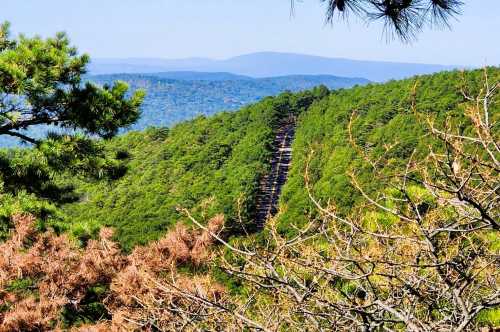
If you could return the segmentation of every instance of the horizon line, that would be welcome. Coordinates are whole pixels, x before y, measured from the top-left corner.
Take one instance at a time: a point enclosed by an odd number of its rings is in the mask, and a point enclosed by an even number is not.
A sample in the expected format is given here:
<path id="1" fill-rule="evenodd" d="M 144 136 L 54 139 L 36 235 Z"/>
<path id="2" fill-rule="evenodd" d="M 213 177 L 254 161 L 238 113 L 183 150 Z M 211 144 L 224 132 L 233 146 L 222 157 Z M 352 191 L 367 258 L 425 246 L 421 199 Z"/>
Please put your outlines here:
<path id="1" fill-rule="evenodd" d="M 142 59 L 157 60 L 172 61 L 195 60 L 205 60 L 219 62 L 227 61 L 235 58 L 260 54 L 274 54 L 289 55 L 306 56 L 334 60 L 343 60 L 359 62 L 371 62 L 397 64 L 420 65 L 426 65 L 446 67 L 477 68 L 487 66 L 497 66 L 499 65 L 481 65 L 481 66 L 469 64 L 446 64 L 436 63 L 414 62 L 408 62 L 392 60 L 372 60 L 355 58 L 339 57 L 328 56 L 305 53 L 290 52 L 282 51 L 254 51 L 256 52 L 245 53 L 222 58 L 198 56 L 192 56 L 173 58 L 154 56 L 145 56 L 107 57 L 91 56 L 91 59 L 104 60 L 135 60 Z"/>

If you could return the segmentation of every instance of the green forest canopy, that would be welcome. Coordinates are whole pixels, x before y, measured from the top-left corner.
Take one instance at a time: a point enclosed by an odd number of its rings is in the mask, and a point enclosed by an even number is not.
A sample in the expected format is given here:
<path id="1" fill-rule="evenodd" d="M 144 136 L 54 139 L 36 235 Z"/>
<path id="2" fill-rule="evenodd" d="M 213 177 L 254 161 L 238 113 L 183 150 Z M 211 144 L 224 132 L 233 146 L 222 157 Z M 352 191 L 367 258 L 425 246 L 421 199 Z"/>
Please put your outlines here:
<path id="1" fill-rule="evenodd" d="M 412 90 L 418 81 L 416 96 L 419 110 L 435 114 L 441 119 L 449 115 L 462 122 L 460 105 L 464 101 L 459 92 L 463 81 L 461 72 L 445 72 L 404 80 L 328 92 L 324 87 L 297 94 L 285 93 L 276 97 L 270 97 L 237 112 L 225 113 L 184 122 L 170 129 L 152 128 L 119 136 L 105 143 L 106 154 L 118 156 L 128 171 L 122 179 L 90 182 L 66 177 L 59 180 L 60 185 L 76 185 L 77 202 L 63 205 L 62 228 L 69 228 L 83 239 L 91 235 L 103 224 L 117 228 L 117 238 L 126 249 L 156 239 L 175 223 L 186 219 L 176 210 L 181 207 L 193 210 L 196 216 L 202 219 L 224 212 L 229 230 L 239 233 L 242 229 L 238 216 L 239 211 L 244 227 L 251 231 L 255 196 L 260 176 L 267 170 L 273 131 L 279 118 L 290 111 L 299 115 L 291 171 L 280 201 L 283 212 L 279 217 L 282 232 L 292 232 L 290 225 L 300 225 L 314 212 L 304 187 L 304 165 L 311 149 L 315 151 L 311 161 L 312 193 L 321 200 L 333 199 L 344 214 L 360 201 L 360 195 L 350 184 L 345 171 L 354 170 L 372 192 L 381 189 L 379 184 L 371 182 L 370 171 L 348 141 L 347 126 L 353 110 L 358 114 L 353 124 L 353 133 L 361 146 L 370 148 L 374 154 L 381 153 L 385 144 L 400 142 L 389 154 L 392 167 L 400 167 L 415 147 L 423 149 L 427 143 L 422 137 L 424 133 L 410 109 Z M 479 87 L 482 71 L 469 71 L 463 76 L 473 86 Z M 33 211 L 49 209 L 45 203 L 32 206 L 25 202 Z M 499 78 L 498 68 L 489 68 L 490 79 Z M 498 116 L 498 104 L 492 108 L 494 116 Z M 238 199 L 242 203 L 238 212 Z"/>
<path id="2" fill-rule="evenodd" d="M 117 228 L 117 236 L 123 246 L 128 249 L 137 244 L 143 244 L 162 235 L 169 227 L 183 219 L 177 208 L 189 208 L 200 218 L 220 213 L 225 215 L 227 226 L 233 232 L 241 232 L 244 226 L 250 231 L 255 196 L 261 175 L 267 170 L 271 143 L 274 138 L 273 129 L 284 114 L 306 107 L 316 99 L 328 93 L 327 88 L 318 88 L 310 92 L 295 94 L 285 93 L 276 97 L 269 97 L 254 105 L 246 107 L 237 112 L 224 112 L 211 117 L 202 117 L 176 125 L 171 129 L 148 129 L 142 132 L 131 132 L 111 140 L 106 146 L 109 151 L 115 153 L 126 150 L 129 155 L 128 173 L 119 180 L 107 182 L 78 182 L 76 191 L 81 198 L 80 202 L 65 205 L 63 209 L 67 215 L 66 219 L 73 229 L 85 236 L 93 226 L 105 225 Z M 63 183 L 73 183 L 73 179 L 64 179 Z"/>
<path id="3" fill-rule="evenodd" d="M 441 122 L 450 117 L 466 132 L 470 127 L 463 115 L 464 97 L 459 93 L 465 82 L 472 91 L 481 87 L 483 71 L 477 70 L 466 72 L 446 72 L 397 81 L 329 92 L 325 86 L 297 94 L 287 93 L 269 98 L 235 112 L 226 112 L 181 123 L 172 128 L 150 128 L 141 132 L 131 132 L 102 143 L 106 154 L 115 155 L 128 170 L 122 178 L 88 182 L 67 174 L 57 179 L 60 186 L 75 186 L 77 202 L 55 205 L 20 192 L 15 199 L 8 195 L 0 195 L 0 236 L 7 234 L 6 217 L 14 211 L 29 211 L 43 217 L 50 216 L 49 223 L 59 231 L 68 230 L 83 242 L 95 235 L 100 226 L 112 226 L 116 231 L 116 237 L 124 249 L 130 251 L 134 246 L 156 240 L 176 223 L 188 221 L 176 208 L 188 208 L 198 220 L 205 221 L 216 214 L 224 213 L 229 234 L 241 235 L 243 230 L 252 231 L 255 197 L 261 175 L 268 170 L 270 147 L 279 119 L 291 113 L 299 116 L 293 151 L 292 167 L 280 201 L 281 213 L 278 217 L 278 230 L 285 235 L 294 235 L 296 227 L 315 217 L 315 211 L 307 194 L 304 178 L 305 162 L 311 155 L 310 174 L 313 195 L 322 202 L 334 201 L 342 214 L 348 215 L 363 203 L 360 194 L 351 186 L 346 172 L 355 172 L 369 193 L 384 193 L 384 183 L 373 182 L 371 170 L 350 143 L 347 128 L 353 112 L 357 113 L 351 131 L 357 143 L 375 158 L 385 151 L 384 146 L 398 142 L 386 157 L 388 174 L 405 166 L 405 162 L 416 148 L 418 157 L 430 142 L 411 108 L 413 97 L 420 112 L 429 114 Z M 243 292 L 241 286 L 216 271 L 211 271 L 234 292 Z M 499 68 L 487 68 L 490 81 L 498 81 L 500 74 Z M 500 113 L 497 99 L 490 106 L 491 115 L 497 122 Z M 481 319 L 494 322 L 498 320 L 497 311 L 486 312 Z M 18 157 L 33 158 L 28 150 Z M 234 240 L 245 242 L 253 237 L 240 237 Z M 258 239 L 265 239 L 267 232 L 258 234 Z"/>
<path id="4" fill-rule="evenodd" d="M 383 189 L 382 184 L 373 182 L 371 170 L 349 142 L 348 125 L 353 112 L 357 113 L 352 125 L 352 132 L 359 147 L 370 150 L 374 160 L 385 151 L 384 146 L 397 143 L 385 157 L 390 161 L 391 168 L 403 167 L 413 151 L 422 152 L 429 143 L 425 136 L 424 125 L 418 121 L 411 108 L 413 98 L 412 91 L 416 87 L 415 99 L 418 111 L 434 115 L 439 122 L 448 117 L 460 123 L 463 130 L 467 130 L 468 124 L 463 115 L 462 105 L 465 101 L 460 89 L 466 83 L 470 89 L 476 90 L 482 87 L 483 70 L 475 70 L 463 72 L 455 71 L 415 77 L 409 79 L 334 91 L 326 98 L 315 104 L 300 116 L 293 146 L 294 155 L 288 180 L 283 189 L 281 204 L 284 211 L 280 218 L 282 232 L 290 232 L 290 224 L 301 225 L 313 214 L 314 209 L 304 187 L 304 172 L 308 156 L 314 151 L 310 163 L 310 176 L 313 195 L 324 203 L 331 199 L 345 215 L 362 200 L 360 194 L 351 184 L 346 172 L 355 172 L 368 192 L 374 193 Z M 497 82 L 500 78 L 500 70 L 496 68 L 488 68 L 490 82 Z M 494 118 L 500 116 L 498 101 L 490 106 Z"/>
<path id="5" fill-rule="evenodd" d="M 205 212 L 207 217 L 224 212 L 230 228 L 241 228 L 238 222 L 238 199 L 242 199 L 241 216 L 246 228 L 251 229 L 252 211 L 259 178 L 266 170 L 274 128 L 279 117 L 288 112 L 300 113 L 295 141 L 291 172 L 280 201 L 283 212 L 279 218 L 282 232 L 293 232 L 291 225 L 301 225 L 314 211 L 304 186 L 304 170 L 306 160 L 311 150 L 315 151 L 311 161 L 312 193 L 321 200 L 333 199 L 344 214 L 360 201 L 360 194 L 351 186 L 346 171 L 355 171 L 370 191 L 374 192 L 381 189 L 381 184 L 372 183 L 370 170 L 348 141 L 347 126 L 353 110 L 358 114 L 353 124 L 353 133 L 359 144 L 370 149 L 375 154 L 382 153 L 384 144 L 398 142 L 387 157 L 391 159 L 391 167 L 401 167 L 415 147 L 420 151 L 427 145 L 422 127 L 416 120 L 411 110 L 412 90 L 417 82 L 416 98 L 419 110 L 432 113 L 442 120 L 448 115 L 462 122 L 460 105 L 464 100 L 460 93 L 463 77 L 460 72 L 445 72 L 404 80 L 334 91 L 328 95 L 320 89 L 298 94 L 286 93 L 274 98 L 269 98 L 234 113 L 223 113 L 210 117 L 201 117 L 178 125 L 171 129 L 149 129 L 143 132 L 133 132 L 113 139 L 106 147 L 112 151 L 129 150 L 128 175 L 114 182 L 79 183 L 77 189 L 82 201 L 64 206 L 68 222 L 78 225 L 109 225 L 117 228 L 118 237 L 126 248 L 157 238 L 169 227 L 183 218 L 175 209 L 181 207 L 193 209 L 198 218 Z M 465 79 L 474 87 L 478 87 L 482 76 L 481 70 L 464 73 Z M 499 69 L 489 68 L 491 79 L 499 76 Z M 494 116 L 498 116 L 497 108 L 493 108 Z"/>

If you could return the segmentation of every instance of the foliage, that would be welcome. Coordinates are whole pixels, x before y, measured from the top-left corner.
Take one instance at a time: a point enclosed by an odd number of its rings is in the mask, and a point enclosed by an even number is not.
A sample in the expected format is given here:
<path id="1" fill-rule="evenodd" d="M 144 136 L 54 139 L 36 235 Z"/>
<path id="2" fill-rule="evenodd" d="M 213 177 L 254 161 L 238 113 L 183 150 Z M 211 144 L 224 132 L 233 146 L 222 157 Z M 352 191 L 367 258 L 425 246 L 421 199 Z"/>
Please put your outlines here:
<path id="1" fill-rule="evenodd" d="M 458 122 L 451 111 L 440 121 L 438 112 L 424 112 L 418 108 L 418 98 L 409 106 L 428 143 L 419 155 L 415 150 L 406 157 L 400 157 L 404 167 L 399 167 L 388 156 L 396 145 L 377 154 L 377 145 L 363 146 L 355 139 L 350 140 L 351 146 L 366 164 L 366 169 L 351 169 L 348 174 L 350 184 L 362 195 L 363 203 L 352 207 L 342 216 L 334 199 L 319 201 L 312 191 L 313 151 L 308 155 L 304 172 L 304 188 L 318 215 L 299 226 L 293 238 L 281 234 L 277 217 L 267 221 L 265 237 L 254 236 L 228 242 L 213 234 L 223 246 L 213 264 L 218 278 L 232 287 L 239 281 L 242 289 L 214 304 L 201 294 L 189 297 L 192 302 L 205 307 L 203 327 L 210 329 L 235 330 L 237 326 L 264 331 L 342 330 L 357 331 L 470 331 L 498 329 L 498 309 L 500 305 L 500 267 L 498 246 L 499 232 L 499 163 L 498 99 L 500 82 L 485 69 L 485 82 L 482 86 L 466 83 L 462 88 L 464 103 L 459 106 L 463 116 Z M 371 173 L 371 183 L 377 183 L 379 189 L 370 193 L 360 181 L 361 171 Z M 186 322 L 199 311 L 186 313 Z M 346 127 L 352 129 L 355 118 L 351 118 Z M 356 132 L 348 130 L 347 137 L 355 137 Z M 222 270 L 227 276 L 225 281 L 220 275 Z"/>
<path id="2" fill-rule="evenodd" d="M 253 329 L 269 331 L 285 327 L 291 330 L 329 328 L 336 323 L 349 328 L 430 330 L 457 326 L 462 330 L 496 322 L 498 310 L 498 182 L 498 97 L 481 85 L 481 71 L 453 72 L 332 92 L 322 86 L 306 92 L 269 97 L 237 112 L 221 113 L 210 118 L 200 117 L 170 128 L 150 128 L 142 132 L 131 132 L 106 141 L 90 141 L 85 136 L 52 135 L 32 149 L 1 151 L 2 188 L 0 213 L 3 223 L 0 262 L 0 317 L 6 329 L 50 329 L 83 325 L 81 329 L 174 329 L 187 324 L 200 329 Z M 281 213 L 259 234 L 237 238 L 229 236 L 252 231 L 255 197 L 261 177 L 266 171 L 275 129 L 280 119 L 291 114 L 299 116 L 291 172 L 280 203 Z M 22 212 L 29 211 L 40 217 L 57 214 L 54 204 L 62 205 L 64 215 L 50 223 L 58 231 L 68 229 L 79 242 L 46 229 L 46 223 Z M 491 80 L 497 81 L 500 73 L 495 67 L 484 70 Z M 223 245 L 214 256 L 207 249 L 215 240 Z M 86 176 L 103 178 L 106 173 L 106 181 L 90 182 L 81 180 Z M 193 222 L 203 231 L 189 231 L 184 224 Z M 116 228 L 114 234 L 102 225 Z M 480 112 L 484 104 L 489 116 Z"/>
<path id="3" fill-rule="evenodd" d="M 211 257 L 209 249 L 214 240 L 209 233 L 219 233 L 223 223 L 223 216 L 217 216 L 208 223 L 208 232 L 193 231 L 179 225 L 157 242 L 152 243 L 147 247 L 137 247 L 128 257 L 121 252 L 116 243 L 111 241 L 112 231 L 105 228 L 101 229 L 98 239 L 89 241 L 84 248 L 80 248 L 70 241 L 66 235 L 57 235 L 52 232 L 38 232 L 34 226 L 35 220 L 31 215 L 16 215 L 11 219 L 15 227 L 9 240 L 0 245 L 0 331 L 28 331 L 55 330 L 72 327 L 86 331 L 90 328 L 84 324 L 107 319 L 111 321 L 99 323 L 94 327 L 103 330 L 158 329 L 163 330 L 180 326 L 175 318 L 177 311 L 170 309 L 181 308 L 188 302 L 184 298 L 185 294 L 202 292 L 216 301 L 223 295 L 224 290 L 209 278 L 203 276 L 183 275 L 177 271 L 177 266 L 188 264 L 202 267 Z M 158 306 L 160 296 L 164 305 Z"/>
<path id="4" fill-rule="evenodd" d="M 345 18 L 351 13 L 365 20 L 370 21 L 382 20 L 390 39 L 395 35 L 404 41 L 411 41 L 425 26 L 440 27 L 444 26 L 448 27 L 450 20 L 460 13 L 461 8 L 464 3 L 460 0 L 321 0 L 321 2 L 326 3 L 326 21 L 332 23 L 337 12 Z M 292 0 L 292 7 L 295 1 Z"/>
<path id="5" fill-rule="evenodd" d="M 26 151 L 16 150 L 0 151 L 0 180 L 2 184 L 1 191 L 15 195 L 22 191 L 56 202 L 71 200 L 71 187 L 61 187 L 54 183 L 55 175 L 64 171 L 75 176 L 84 176 L 90 178 L 116 178 L 123 174 L 123 169 L 118 161 L 104 154 L 101 143 L 93 138 L 111 138 L 122 128 L 134 123 L 140 115 L 139 108 L 144 96 L 144 91 L 137 91 L 127 97 L 128 87 L 124 82 L 118 82 L 100 87 L 89 82 L 83 84 L 82 77 L 85 73 L 89 59 L 87 55 L 78 55 L 76 48 L 72 47 L 66 35 L 61 32 L 52 38 L 43 39 L 39 37 L 30 38 L 22 35 L 15 39 L 10 37 L 8 23 L 3 23 L 0 27 L 0 136 L 2 140 L 6 137 L 15 137 L 33 145 L 33 149 Z M 45 137 L 31 137 L 28 129 L 47 125 L 64 130 L 62 134 L 50 133 Z"/>
<path id="6" fill-rule="evenodd" d="M 79 202 L 63 206 L 69 225 L 80 225 L 97 223 L 115 228 L 117 238 L 127 251 L 137 244 L 144 244 L 159 237 L 169 228 L 185 219 L 176 209 L 189 208 L 198 217 L 205 218 L 221 212 L 226 216 L 226 231 L 231 234 L 253 230 L 252 222 L 255 200 L 260 178 L 267 169 L 275 127 L 279 119 L 289 113 L 302 110 L 319 98 L 330 92 L 325 88 L 318 88 L 313 91 L 296 94 L 286 93 L 274 98 L 269 97 L 258 103 L 244 108 L 237 112 L 221 113 L 209 118 L 202 117 L 179 124 L 170 129 L 148 129 L 143 132 L 131 132 L 111 140 L 105 147 L 111 152 L 126 150 L 129 155 L 127 161 L 128 172 L 124 177 L 116 181 L 88 183 L 82 181 L 77 183 L 77 192 L 81 198 Z M 61 183 L 75 183 L 71 177 Z"/>
<path id="7" fill-rule="evenodd" d="M 14 195 L 9 193 L 2 193 L 2 184 L 0 181 L 0 243 L 9 237 L 10 230 L 13 226 L 11 222 L 11 216 L 22 213 L 29 213 L 38 216 L 40 221 L 39 228 L 44 229 L 44 223 L 49 217 L 53 218 L 57 218 L 58 214 L 55 206 L 49 202 L 40 199 L 32 194 L 28 194 L 24 191 L 21 191 Z"/>
<path id="8" fill-rule="evenodd" d="M 399 81 L 392 81 L 385 84 L 376 84 L 344 90 L 333 91 L 328 98 L 316 103 L 299 117 L 293 148 L 294 154 L 289 176 L 281 197 L 281 205 L 283 212 L 279 218 L 280 222 L 279 227 L 283 233 L 295 234 L 294 228 L 290 225 L 301 226 L 316 215 L 316 210 L 304 189 L 304 171 L 310 151 L 315 150 L 310 162 L 311 192 L 320 202 L 335 201 L 340 214 L 345 215 L 351 211 L 353 207 L 363 203 L 362 195 L 353 186 L 347 173 L 355 172 L 361 185 L 371 194 L 381 193 L 385 189 L 381 183 L 373 181 L 373 175 L 370 165 L 359 151 L 369 149 L 371 159 L 386 162 L 384 169 L 389 172 L 406 167 L 406 161 L 414 151 L 416 160 L 424 156 L 429 144 L 438 144 L 424 134 L 424 127 L 420 124 L 411 105 L 415 102 L 418 112 L 435 116 L 436 123 L 443 123 L 447 117 L 466 133 L 471 127 L 471 122 L 464 115 L 463 105 L 466 100 L 460 91 L 466 81 L 471 94 L 478 93 L 481 88 L 482 70 L 463 72 L 446 72 Z M 489 68 L 488 72 L 492 81 L 498 80 L 500 72 L 497 68 Z M 498 105 L 495 100 L 490 111 L 494 117 L 498 117 Z M 353 146 L 349 134 L 349 122 L 352 137 L 357 143 Z M 355 117 L 351 119 L 353 112 Z"/>
<path id="9" fill-rule="evenodd" d="M 59 33 L 55 37 L 44 40 L 38 37 L 30 38 L 21 35 L 18 40 L 9 38 L 8 24 L 2 24 L 0 36 L 0 104 L 0 135 L 16 136 L 31 143 L 37 142 L 17 131 L 42 124 L 51 124 L 65 128 L 79 129 L 87 133 L 104 137 L 114 136 L 120 128 L 134 123 L 140 115 L 138 108 L 144 95 L 142 91 L 135 92 L 129 99 L 124 98 L 129 86 L 122 82 L 117 82 L 113 85 L 106 85 L 101 88 L 91 83 L 82 84 L 81 76 L 85 73 L 85 68 L 89 61 L 88 55 L 78 56 L 75 48 L 70 46 L 69 41 L 65 34 Z"/>

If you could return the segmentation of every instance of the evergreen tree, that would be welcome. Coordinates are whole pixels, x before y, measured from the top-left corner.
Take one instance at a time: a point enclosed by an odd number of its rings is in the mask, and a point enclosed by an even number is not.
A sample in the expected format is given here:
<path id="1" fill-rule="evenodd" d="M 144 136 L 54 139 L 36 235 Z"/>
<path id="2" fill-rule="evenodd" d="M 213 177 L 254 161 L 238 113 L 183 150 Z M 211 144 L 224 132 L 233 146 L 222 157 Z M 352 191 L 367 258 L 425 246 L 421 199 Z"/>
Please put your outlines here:
<path id="1" fill-rule="evenodd" d="M 449 27 L 449 20 L 460 13 L 463 2 L 459 0 L 321 0 L 322 3 L 326 3 L 327 8 L 326 15 L 326 22 L 332 23 L 337 13 L 342 17 L 346 17 L 351 13 L 367 21 L 380 20 L 384 21 L 385 28 L 389 38 L 396 36 L 405 41 L 410 41 L 415 38 L 417 33 L 427 26 L 432 26 L 437 27 L 444 26 Z"/>
<path id="2" fill-rule="evenodd" d="M 101 177 L 105 175 L 118 176 L 121 172 L 118 161 L 107 158 L 98 140 L 90 139 L 96 137 L 111 138 L 122 128 L 134 123 L 140 116 L 139 108 L 144 96 L 143 90 L 128 95 L 128 87 L 123 81 L 101 87 L 81 80 L 90 58 L 86 55 L 79 55 L 64 33 L 58 33 L 54 38 L 28 37 L 21 35 L 15 39 L 9 35 L 9 23 L 2 23 L 0 27 L 0 138 L 8 136 L 16 137 L 36 148 L 28 151 L 17 150 L 0 152 L 0 183 L 6 191 L 18 191 L 23 190 L 44 196 L 53 198 L 57 192 L 52 181 L 54 175 L 62 171 Z M 25 131 L 28 127 L 31 133 L 38 131 L 47 131 L 47 128 L 61 128 L 64 134 L 49 133 L 44 139 L 39 139 Z"/>

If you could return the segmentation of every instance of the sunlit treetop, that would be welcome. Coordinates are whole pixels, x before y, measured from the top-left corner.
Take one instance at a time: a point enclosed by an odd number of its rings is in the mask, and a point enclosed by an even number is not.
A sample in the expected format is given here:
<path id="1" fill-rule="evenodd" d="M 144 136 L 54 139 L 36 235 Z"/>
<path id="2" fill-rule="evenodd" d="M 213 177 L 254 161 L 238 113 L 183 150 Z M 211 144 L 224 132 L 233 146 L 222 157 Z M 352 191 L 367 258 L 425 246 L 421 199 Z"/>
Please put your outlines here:
<path id="1" fill-rule="evenodd" d="M 89 58 L 86 54 L 78 55 L 76 48 L 70 45 L 70 41 L 64 33 L 58 33 L 54 38 L 27 37 L 21 34 L 17 39 L 10 38 L 8 22 L 0 25 L 0 135 L 14 136 L 33 144 L 38 143 L 36 139 L 26 134 L 22 130 L 41 125 L 50 125 L 70 129 L 75 129 L 81 132 L 106 138 L 114 136 L 120 128 L 125 127 L 135 122 L 140 115 L 139 107 L 144 97 L 144 92 L 139 91 L 129 95 L 127 85 L 123 82 L 116 82 L 111 86 L 100 87 L 89 82 L 83 82 L 82 77 L 85 73 Z"/>
<path id="2" fill-rule="evenodd" d="M 144 91 L 129 92 L 127 84 L 119 81 L 109 85 L 99 86 L 85 81 L 84 76 L 89 59 L 87 55 L 80 55 L 64 33 L 58 33 L 53 38 L 29 37 L 22 35 L 16 38 L 11 38 L 8 23 L 0 24 L 0 140 L 10 137 L 16 137 L 26 143 L 32 144 L 33 149 L 15 150 L 0 150 L 0 191 L 16 193 L 23 190 L 53 201 L 63 199 L 70 188 L 61 188 L 54 183 L 54 175 L 64 172 L 69 174 L 95 178 L 117 178 L 123 174 L 124 170 L 119 161 L 108 157 L 100 141 L 94 138 L 110 138 L 117 134 L 119 130 L 136 122 L 140 115 L 140 108 L 144 95 Z M 60 133 L 46 132 L 58 128 Z"/>

